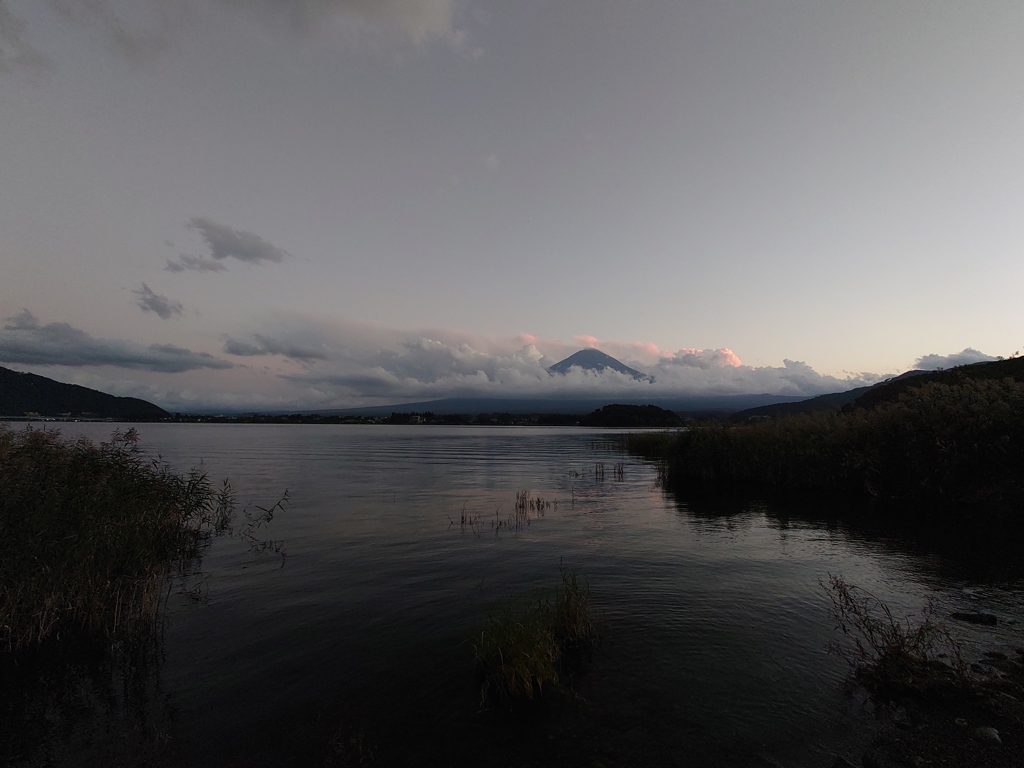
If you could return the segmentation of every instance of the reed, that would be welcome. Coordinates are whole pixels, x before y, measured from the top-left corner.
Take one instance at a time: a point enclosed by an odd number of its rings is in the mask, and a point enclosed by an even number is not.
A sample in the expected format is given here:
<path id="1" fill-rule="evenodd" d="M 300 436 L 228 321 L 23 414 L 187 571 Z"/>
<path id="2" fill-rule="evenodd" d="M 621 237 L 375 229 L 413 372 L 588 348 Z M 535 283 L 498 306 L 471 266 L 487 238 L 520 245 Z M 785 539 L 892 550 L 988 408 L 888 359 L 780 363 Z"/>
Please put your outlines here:
<path id="1" fill-rule="evenodd" d="M 85 439 L 65 439 L 56 431 L 28 429 L 17 432 L 0 424 L 0 648 L 9 652 L 80 631 L 113 639 L 127 636 L 153 623 L 168 574 L 186 572 L 201 554 L 211 537 L 228 529 L 232 499 L 229 485 L 216 489 L 205 474 L 197 469 L 181 475 L 159 460 L 148 460 L 140 453 L 136 431 L 115 432 L 110 441 L 96 445 Z"/>
<path id="2" fill-rule="evenodd" d="M 473 643 L 476 664 L 480 677 L 481 708 L 497 702 L 508 705 L 534 700 L 583 668 L 590 660 L 597 633 L 592 616 L 589 585 L 577 572 L 561 569 L 562 582 L 553 599 L 549 593 L 534 598 L 514 597 L 495 605 Z"/>
<path id="3" fill-rule="evenodd" d="M 979 517 L 1024 523 L 1019 513 L 1024 496 L 1024 480 L 1018 468 L 1024 464 L 1024 381 L 968 379 L 953 383 L 930 383 L 904 391 L 898 398 L 872 407 L 766 419 L 742 425 L 724 425 L 714 421 L 694 423 L 681 432 L 630 435 L 627 450 L 663 463 L 665 486 L 673 490 L 691 492 L 746 491 L 768 496 L 832 493 L 842 497 L 898 501 L 901 515 L 913 509 L 954 511 L 959 518 Z"/>

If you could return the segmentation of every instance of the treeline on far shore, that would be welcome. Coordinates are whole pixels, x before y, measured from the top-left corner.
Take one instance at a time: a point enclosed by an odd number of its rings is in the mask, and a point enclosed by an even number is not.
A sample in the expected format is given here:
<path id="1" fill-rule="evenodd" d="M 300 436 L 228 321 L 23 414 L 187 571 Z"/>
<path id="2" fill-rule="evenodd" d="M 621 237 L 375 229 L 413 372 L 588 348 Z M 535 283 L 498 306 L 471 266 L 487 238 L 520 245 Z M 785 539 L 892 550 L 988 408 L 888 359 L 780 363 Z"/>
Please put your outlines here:
<path id="1" fill-rule="evenodd" d="M 419 424 L 465 426 L 579 426 L 605 428 L 656 428 L 680 426 L 683 422 L 677 414 L 653 405 L 631 405 L 611 404 L 587 414 L 557 413 L 513 413 L 503 412 L 472 414 L 437 414 L 433 412 L 392 412 L 388 415 L 316 414 L 259 414 L 211 416 L 176 414 L 172 420 L 181 423 L 246 423 L 269 424 L 385 424 L 402 425 Z"/>
<path id="2" fill-rule="evenodd" d="M 437 414 L 429 412 L 393 412 L 389 415 L 287 414 L 205 415 L 177 414 L 169 421 L 180 423 L 255 424 L 383 424 L 406 425 L 410 424 L 512 426 L 572 426 L 579 423 L 581 416 L 577 414 L 532 414 L 510 413 L 454 414 Z"/>
<path id="3" fill-rule="evenodd" d="M 905 514 L 915 510 L 968 524 L 983 522 L 1024 524 L 1024 384 L 1010 376 L 998 380 L 976 377 L 965 370 L 940 380 L 902 386 L 888 398 L 877 396 L 826 412 L 756 419 L 738 425 L 714 421 L 694 422 L 681 432 L 631 435 L 627 441 L 630 452 L 662 461 L 664 485 L 681 496 L 755 495 L 768 499 L 831 498 L 849 501 L 868 500 L 894 504 Z"/>

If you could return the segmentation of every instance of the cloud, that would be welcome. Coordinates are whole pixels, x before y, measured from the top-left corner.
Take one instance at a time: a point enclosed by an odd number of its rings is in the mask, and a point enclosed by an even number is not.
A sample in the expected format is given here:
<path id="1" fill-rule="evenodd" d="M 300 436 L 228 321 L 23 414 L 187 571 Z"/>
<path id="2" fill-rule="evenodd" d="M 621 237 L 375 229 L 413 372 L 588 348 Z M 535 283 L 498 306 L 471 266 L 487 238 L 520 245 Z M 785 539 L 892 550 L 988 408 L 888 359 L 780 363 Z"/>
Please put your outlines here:
<path id="1" fill-rule="evenodd" d="M 619 397 L 631 399 L 764 393 L 807 397 L 840 391 L 882 380 L 883 376 L 867 373 L 838 377 L 820 374 L 804 362 L 785 360 L 780 367 L 747 367 L 729 348 L 706 350 L 686 348 L 672 354 L 645 342 L 607 342 L 591 337 L 579 337 L 572 345 L 523 333 L 512 337 L 481 336 L 447 329 L 398 329 L 346 321 L 326 320 L 296 314 L 277 317 L 265 323 L 272 333 L 236 335 L 225 347 L 227 353 L 250 355 L 282 355 L 303 363 L 303 369 L 279 371 L 279 376 L 307 393 L 315 393 L 315 407 L 339 407 L 352 404 L 411 401 L 454 396 L 473 397 Z M 633 377 L 609 371 L 597 373 L 574 369 L 564 376 L 552 376 L 546 369 L 579 349 L 581 339 L 652 377 L 654 381 L 637 381 Z M 289 350 L 316 350 L 317 357 L 288 354 Z M 250 337 L 254 342 L 235 340 Z"/>
<path id="2" fill-rule="evenodd" d="M 227 270 L 226 266 L 218 262 L 209 260 L 199 256 L 184 254 L 179 254 L 177 262 L 168 258 L 164 271 L 177 272 L 182 272 L 187 270 L 201 272 L 223 272 Z"/>
<path id="3" fill-rule="evenodd" d="M 272 338 L 259 334 L 252 334 L 256 344 L 250 344 L 229 338 L 224 345 L 224 353 L 240 356 L 251 356 L 278 355 L 299 361 L 326 360 L 327 356 L 324 352 L 313 349 L 286 343 L 282 343 Z"/>
<path id="4" fill-rule="evenodd" d="M 132 292 L 139 297 L 137 304 L 144 312 L 154 312 L 161 318 L 166 320 L 176 315 L 181 316 L 184 308 L 181 303 L 154 292 L 143 282 L 141 288 Z"/>
<path id="5" fill-rule="evenodd" d="M 419 47 L 435 42 L 443 42 L 454 48 L 465 48 L 466 32 L 458 24 L 460 9 L 468 0 L 214 0 L 218 4 L 252 20 L 274 34 L 282 28 L 290 36 L 323 37 L 334 33 L 345 43 L 369 39 L 375 43 L 388 42 Z M 112 50 L 135 64 L 150 64 L 173 47 L 182 30 L 199 23 L 211 0 L 134 0 L 130 3 L 116 3 L 111 0 L 48 0 L 48 5 L 66 20 L 97 32 Z M 0 71 L 47 67 L 47 58 L 25 41 L 25 21 L 10 11 L 9 0 L 0 0 Z M 482 54 L 482 49 L 474 48 L 468 54 L 475 58 Z"/>
<path id="6" fill-rule="evenodd" d="M 952 367 L 996 360 L 996 358 L 972 348 L 967 348 L 960 352 L 943 356 L 933 353 L 917 358 L 914 367 L 918 369 L 927 370 L 947 369 Z"/>
<path id="7" fill-rule="evenodd" d="M 97 338 L 66 323 L 41 324 L 33 314 L 26 309 L 7 319 L 0 333 L 0 362 L 49 366 L 53 365 L 74 367 L 89 366 L 102 366 L 173 373 L 203 369 L 224 369 L 234 367 L 232 363 L 205 353 L 200 353 L 170 344 L 155 344 L 147 345 L 127 340 Z"/>
<path id="8" fill-rule="evenodd" d="M 198 217 L 190 220 L 190 226 L 199 232 L 210 249 L 212 258 L 219 261 L 231 258 L 250 264 L 260 264 L 264 262 L 280 263 L 291 257 L 288 253 L 250 232 L 237 230 L 206 218 Z"/>

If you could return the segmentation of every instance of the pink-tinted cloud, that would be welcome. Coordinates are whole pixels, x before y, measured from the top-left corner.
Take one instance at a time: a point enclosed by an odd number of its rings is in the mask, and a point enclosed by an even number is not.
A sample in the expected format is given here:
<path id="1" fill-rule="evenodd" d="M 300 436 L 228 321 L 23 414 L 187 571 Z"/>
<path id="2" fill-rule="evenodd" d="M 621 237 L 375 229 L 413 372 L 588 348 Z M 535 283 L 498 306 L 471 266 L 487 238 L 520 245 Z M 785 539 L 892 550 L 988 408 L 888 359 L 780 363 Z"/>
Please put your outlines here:
<path id="1" fill-rule="evenodd" d="M 674 354 L 665 358 L 668 362 L 683 365 L 692 365 L 698 367 L 742 367 L 742 360 L 729 348 L 709 349 L 683 348 L 679 350 Z"/>

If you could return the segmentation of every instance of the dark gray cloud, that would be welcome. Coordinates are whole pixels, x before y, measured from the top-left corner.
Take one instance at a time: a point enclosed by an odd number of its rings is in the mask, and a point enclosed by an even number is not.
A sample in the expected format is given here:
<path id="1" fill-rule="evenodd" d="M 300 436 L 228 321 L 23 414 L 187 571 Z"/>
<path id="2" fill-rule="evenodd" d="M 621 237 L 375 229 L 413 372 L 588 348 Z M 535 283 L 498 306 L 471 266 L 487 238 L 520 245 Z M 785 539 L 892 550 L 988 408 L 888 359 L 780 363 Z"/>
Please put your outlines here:
<path id="1" fill-rule="evenodd" d="M 942 356 L 934 353 L 922 356 L 915 363 L 915 368 L 925 370 L 947 369 L 957 366 L 992 361 L 996 358 L 972 348 L 967 348 L 960 352 Z"/>
<path id="2" fill-rule="evenodd" d="M 183 312 L 183 307 L 181 303 L 166 296 L 155 293 L 143 282 L 141 288 L 132 292 L 138 297 L 137 305 L 145 312 L 153 312 L 165 320 L 175 316 L 181 316 Z"/>
<path id="3" fill-rule="evenodd" d="M 298 361 L 326 360 L 327 356 L 324 352 L 294 344 L 285 342 L 281 342 L 270 337 L 259 334 L 252 334 L 255 343 L 251 344 L 228 338 L 224 345 L 224 353 L 240 356 L 280 355 Z"/>
<path id="4" fill-rule="evenodd" d="M 201 369 L 225 369 L 235 367 L 232 363 L 210 355 L 167 344 L 146 345 L 126 340 L 97 338 L 66 323 L 53 323 L 43 324 L 27 309 L 7 319 L 0 333 L 0 362 L 36 365 L 57 365 L 74 367 L 101 366 L 172 373 Z"/>
<path id="5" fill-rule="evenodd" d="M 288 253 L 265 240 L 257 235 L 250 232 L 238 230 L 203 217 L 197 217 L 190 220 L 190 226 L 199 232 L 210 249 L 212 258 L 219 261 L 231 258 L 250 264 L 260 264 L 264 262 L 279 263 L 291 257 Z"/>
<path id="6" fill-rule="evenodd" d="M 209 260 L 202 257 L 188 254 L 179 254 L 178 261 L 168 259 L 164 270 L 172 272 L 195 271 L 203 273 L 208 272 L 223 272 L 227 270 L 226 266 L 218 262 Z"/>

